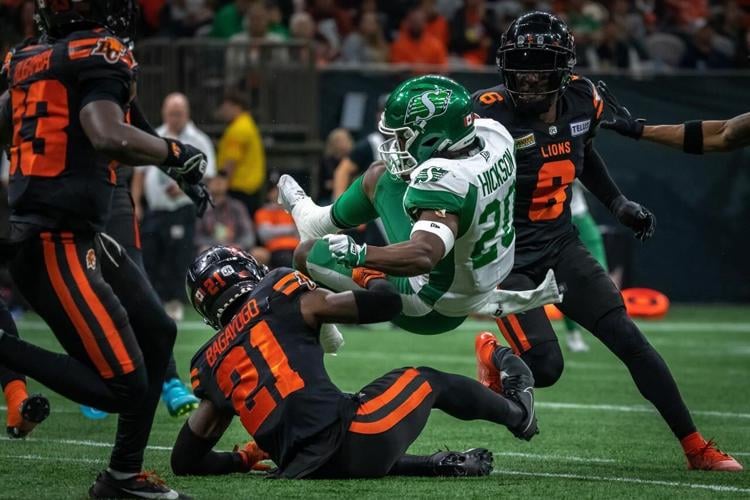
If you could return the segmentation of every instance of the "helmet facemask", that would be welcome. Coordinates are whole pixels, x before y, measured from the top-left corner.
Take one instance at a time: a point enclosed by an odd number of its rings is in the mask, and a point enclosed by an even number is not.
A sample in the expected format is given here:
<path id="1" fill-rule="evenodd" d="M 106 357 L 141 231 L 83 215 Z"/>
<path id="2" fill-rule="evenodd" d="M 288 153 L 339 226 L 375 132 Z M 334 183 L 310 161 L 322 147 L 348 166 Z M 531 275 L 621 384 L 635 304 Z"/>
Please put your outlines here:
<path id="1" fill-rule="evenodd" d="M 546 112 L 568 84 L 575 62 L 575 55 L 563 48 L 551 46 L 542 46 L 538 47 L 514 48 L 501 48 L 498 52 L 497 63 L 501 70 L 505 86 L 514 103 L 521 112 L 540 114 Z"/>
<path id="2" fill-rule="evenodd" d="M 421 132 L 408 126 L 396 128 L 390 128 L 385 125 L 385 114 L 383 114 L 378 125 L 379 131 L 385 136 L 389 138 L 378 147 L 379 154 L 385 163 L 387 169 L 392 175 L 400 177 L 409 175 L 418 165 L 418 160 L 408 151 Z"/>

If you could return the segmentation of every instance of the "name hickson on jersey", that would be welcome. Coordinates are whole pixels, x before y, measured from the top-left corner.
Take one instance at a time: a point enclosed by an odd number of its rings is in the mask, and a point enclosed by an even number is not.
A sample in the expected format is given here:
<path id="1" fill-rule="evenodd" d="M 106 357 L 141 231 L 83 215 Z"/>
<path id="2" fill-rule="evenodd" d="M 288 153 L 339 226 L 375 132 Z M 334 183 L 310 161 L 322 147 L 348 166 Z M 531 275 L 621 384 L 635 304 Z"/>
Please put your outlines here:
<path id="1" fill-rule="evenodd" d="M 459 225 L 454 247 L 438 264 L 429 275 L 417 276 L 410 280 L 413 288 L 419 291 L 419 296 L 437 311 L 448 316 L 464 316 L 475 311 L 485 303 L 488 295 L 511 270 L 513 263 L 515 236 L 513 221 L 516 169 L 513 140 L 505 127 L 493 121 L 478 119 L 475 124 L 482 146 L 479 152 L 468 158 L 456 159 L 431 158 L 412 171 L 410 182 L 404 193 L 404 209 L 412 218 L 424 210 L 442 211 L 458 215 Z"/>

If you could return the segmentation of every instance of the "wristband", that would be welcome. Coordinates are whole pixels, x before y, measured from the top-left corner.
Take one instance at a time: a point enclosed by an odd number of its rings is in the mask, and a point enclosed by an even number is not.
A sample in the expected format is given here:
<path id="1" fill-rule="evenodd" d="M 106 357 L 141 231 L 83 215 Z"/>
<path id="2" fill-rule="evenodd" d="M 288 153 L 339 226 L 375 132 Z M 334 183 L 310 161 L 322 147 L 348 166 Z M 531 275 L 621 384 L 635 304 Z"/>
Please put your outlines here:
<path id="1" fill-rule="evenodd" d="M 692 120 L 684 122 L 684 130 L 683 151 L 690 154 L 703 154 L 704 151 L 703 146 L 703 141 L 702 120 Z"/>
<path id="2" fill-rule="evenodd" d="M 412 235 L 417 231 L 425 231 L 434 234 L 442 240 L 444 244 L 444 249 L 443 258 L 453 249 L 455 242 L 455 236 L 448 226 L 440 222 L 423 220 L 419 220 L 413 226 L 410 235 Z"/>

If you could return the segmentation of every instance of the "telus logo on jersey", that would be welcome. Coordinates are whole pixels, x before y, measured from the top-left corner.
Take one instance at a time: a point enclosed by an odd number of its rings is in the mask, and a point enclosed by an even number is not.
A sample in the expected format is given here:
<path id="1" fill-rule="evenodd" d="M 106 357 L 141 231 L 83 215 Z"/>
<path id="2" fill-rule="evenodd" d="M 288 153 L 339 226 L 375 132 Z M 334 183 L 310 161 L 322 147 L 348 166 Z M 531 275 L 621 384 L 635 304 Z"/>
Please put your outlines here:
<path id="1" fill-rule="evenodd" d="M 515 165 L 514 156 L 511 150 L 506 149 L 504 155 L 494 164 L 487 170 L 477 176 L 478 180 L 482 187 L 482 195 L 486 196 L 493 192 L 503 185 L 515 172 Z"/>
<path id="2" fill-rule="evenodd" d="M 590 129 L 591 120 L 589 119 L 583 121 L 570 123 L 571 134 L 573 137 L 581 135 L 587 133 Z"/>
<path id="3" fill-rule="evenodd" d="M 435 117 L 443 115 L 447 111 L 452 91 L 445 89 L 437 89 L 421 93 L 423 94 L 413 97 L 409 102 L 405 114 L 404 125 L 414 124 L 421 127 L 424 126 L 425 122 Z"/>

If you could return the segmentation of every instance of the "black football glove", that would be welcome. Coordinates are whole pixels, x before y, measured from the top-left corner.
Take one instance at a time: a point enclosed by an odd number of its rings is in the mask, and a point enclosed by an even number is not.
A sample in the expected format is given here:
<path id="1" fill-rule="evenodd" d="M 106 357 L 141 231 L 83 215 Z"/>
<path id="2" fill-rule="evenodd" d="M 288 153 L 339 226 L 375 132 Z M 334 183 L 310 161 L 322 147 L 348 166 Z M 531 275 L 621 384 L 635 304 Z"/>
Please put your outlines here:
<path id="1" fill-rule="evenodd" d="M 166 173 L 180 184 L 196 185 L 201 181 L 206 170 L 207 162 L 205 154 L 195 147 L 176 140 L 166 138 L 168 152 L 167 157 L 162 165 Z"/>
<path id="2" fill-rule="evenodd" d="M 183 183 L 179 185 L 183 191 L 193 202 L 196 208 L 196 215 L 199 219 L 204 215 L 209 205 L 213 207 L 215 206 L 212 198 L 206 186 L 203 182 L 199 182 L 196 184 L 191 184 Z"/>
<path id="3" fill-rule="evenodd" d="M 629 111 L 625 106 L 621 105 L 617 99 L 609 90 L 605 83 L 600 80 L 597 84 L 597 90 L 612 113 L 612 119 L 603 121 L 600 124 L 601 128 L 612 130 L 624 136 L 632 138 L 637 140 L 641 138 L 644 129 L 645 119 L 634 119 Z"/>
<path id="4" fill-rule="evenodd" d="M 610 210 L 620 223 L 629 228 L 634 232 L 636 238 L 643 242 L 653 236 L 656 225 L 656 220 L 654 215 L 648 209 L 637 203 L 629 200 L 621 195 L 610 204 Z"/>

